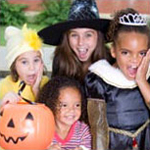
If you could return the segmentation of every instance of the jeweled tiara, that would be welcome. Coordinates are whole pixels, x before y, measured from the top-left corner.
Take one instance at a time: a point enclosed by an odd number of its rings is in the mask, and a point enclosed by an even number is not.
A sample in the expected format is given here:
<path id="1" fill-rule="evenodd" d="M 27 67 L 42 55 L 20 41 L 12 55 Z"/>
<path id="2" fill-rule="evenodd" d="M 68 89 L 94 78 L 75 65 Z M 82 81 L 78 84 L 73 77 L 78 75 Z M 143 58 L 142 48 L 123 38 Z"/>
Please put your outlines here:
<path id="1" fill-rule="evenodd" d="M 146 26 L 147 25 L 147 21 L 146 18 L 145 18 L 140 14 L 133 14 L 129 13 L 129 14 L 124 15 L 119 18 L 119 23 L 124 25 L 139 26 Z"/>

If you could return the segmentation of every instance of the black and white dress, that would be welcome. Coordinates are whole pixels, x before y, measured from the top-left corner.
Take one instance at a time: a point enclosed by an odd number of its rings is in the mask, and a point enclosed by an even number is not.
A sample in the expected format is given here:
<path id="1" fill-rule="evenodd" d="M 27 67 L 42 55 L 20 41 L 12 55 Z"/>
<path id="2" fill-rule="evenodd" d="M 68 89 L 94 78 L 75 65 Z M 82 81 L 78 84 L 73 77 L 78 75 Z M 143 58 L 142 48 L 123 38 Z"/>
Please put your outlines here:
<path id="1" fill-rule="evenodd" d="M 105 60 L 101 60 L 97 62 L 90 66 L 89 71 L 85 79 L 85 84 L 87 97 L 96 99 L 96 98 L 104 100 L 107 104 L 107 119 L 109 127 L 114 127 L 112 128 L 128 131 L 132 133 L 136 132 L 146 121 L 150 119 L 150 111 L 146 105 L 144 101 L 143 97 L 138 87 L 134 81 L 130 81 L 126 79 L 122 72 L 118 69 L 113 67 Z M 109 132 L 109 138 L 110 143 L 109 146 L 109 150 L 128 150 L 132 149 L 133 140 L 131 137 L 113 132 Z M 136 140 L 138 144 L 138 148 L 141 150 L 150 150 L 150 123 L 148 123 L 144 129 L 136 136 Z M 147 79 L 150 84 L 150 71 L 148 71 L 147 75 Z"/>

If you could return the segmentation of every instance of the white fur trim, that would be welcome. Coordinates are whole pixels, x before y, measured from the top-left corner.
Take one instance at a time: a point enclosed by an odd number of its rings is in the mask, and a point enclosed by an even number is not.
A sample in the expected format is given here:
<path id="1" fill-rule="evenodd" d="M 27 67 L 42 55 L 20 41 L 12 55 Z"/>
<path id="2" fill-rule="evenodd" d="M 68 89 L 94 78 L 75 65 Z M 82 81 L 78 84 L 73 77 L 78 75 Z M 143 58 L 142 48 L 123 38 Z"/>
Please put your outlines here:
<path id="1" fill-rule="evenodd" d="M 133 88 L 137 86 L 136 82 L 133 80 L 131 81 L 127 79 L 121 71 L 120 69 L 112 67 L 106 60 L 100 60 L 98 61 L 89 67 L 89 70 L 99 76 L 107 83 L 116 87 L 121 88 Z M 147 79 L 150 75 L 150 66 L 149 69 L 147 73 Z"/>

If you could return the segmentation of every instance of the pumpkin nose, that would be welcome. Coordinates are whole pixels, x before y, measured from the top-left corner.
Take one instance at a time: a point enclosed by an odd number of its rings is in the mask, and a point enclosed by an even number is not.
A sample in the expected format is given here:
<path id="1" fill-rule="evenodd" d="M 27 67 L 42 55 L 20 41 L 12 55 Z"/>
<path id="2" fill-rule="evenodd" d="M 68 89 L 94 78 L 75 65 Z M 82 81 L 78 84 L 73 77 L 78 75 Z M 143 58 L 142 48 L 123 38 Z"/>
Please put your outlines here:
<path id="1" fill-rule="evenodd" d="M 11 119 L 8 124 L 7 126 L 13 128 L 15 127 L 14 124 L 13 120 Z"/>

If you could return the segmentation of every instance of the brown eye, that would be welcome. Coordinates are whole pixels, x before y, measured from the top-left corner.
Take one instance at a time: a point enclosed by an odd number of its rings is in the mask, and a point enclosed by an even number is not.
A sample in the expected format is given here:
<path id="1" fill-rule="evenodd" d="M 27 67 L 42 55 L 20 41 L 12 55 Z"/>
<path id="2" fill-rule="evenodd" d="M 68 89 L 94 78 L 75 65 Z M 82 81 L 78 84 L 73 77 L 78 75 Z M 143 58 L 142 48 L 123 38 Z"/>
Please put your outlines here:
<path id="1" fill-rule="evenodd" d="M 78 102 L 75 106 L 75 108 L 80 108 L 81 106 L 80 102 L 79 104 Z"/>
<path id="2" fill-rule="evenodd" d="M 34 120 L 34 119 L 31 113 L 29 112 L 26 117 L 25 119 L 27 119 Z"/>
<path id="3" fill-rule="evenodd" d="M 142 56 L 146 56 L 146 52 L 144 51 L 142 52 L 140 52 L 141 57 Z"/>

